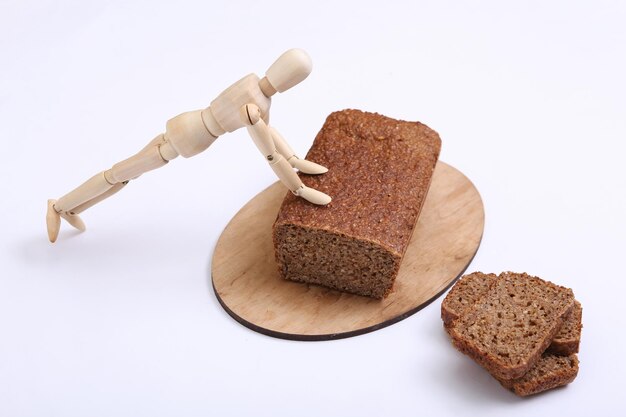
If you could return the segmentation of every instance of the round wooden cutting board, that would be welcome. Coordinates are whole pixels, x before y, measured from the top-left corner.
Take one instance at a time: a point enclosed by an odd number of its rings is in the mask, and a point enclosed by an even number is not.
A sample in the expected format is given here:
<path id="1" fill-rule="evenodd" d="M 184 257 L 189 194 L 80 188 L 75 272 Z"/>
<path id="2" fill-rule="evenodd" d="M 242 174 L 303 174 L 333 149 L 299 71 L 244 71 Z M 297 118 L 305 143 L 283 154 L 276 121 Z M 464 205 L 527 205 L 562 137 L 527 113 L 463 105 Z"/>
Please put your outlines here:
<path id="1" fill-rule="evenodd" d="M 435 299 L 464 272 L 478 249 L 484 228 L 484 209 L 479 193 L 470 181 L 459 171 L 443 162 L 438 162 L 426 200 L 391 293 L 383 301 L 347 294 L 317 286 L 283 280 L 279 275 L 275 261 L 272 239 L 272 226 L 281 203 L 287 191 L 282 184 L 276 183 L 257 195 L 242 208 L 229 223 L 218 240 L 212 260 L 212 277 L 214 290 L 222 306 L 235 320 L 256 331 L 272 336 L 297 340 L 326 340 L 352 336 L 376 330 L 408 317 Z"/>

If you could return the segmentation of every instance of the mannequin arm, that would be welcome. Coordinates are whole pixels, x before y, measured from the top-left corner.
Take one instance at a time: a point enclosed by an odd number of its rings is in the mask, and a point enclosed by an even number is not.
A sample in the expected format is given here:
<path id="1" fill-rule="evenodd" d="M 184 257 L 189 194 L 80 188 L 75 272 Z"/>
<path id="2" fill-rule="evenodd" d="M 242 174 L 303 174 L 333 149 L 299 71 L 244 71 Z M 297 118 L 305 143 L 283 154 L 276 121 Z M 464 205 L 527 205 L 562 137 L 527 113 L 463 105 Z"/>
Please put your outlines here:
<path id="1" fill-rule="evenodd" d="M 331 197 L 319 191 L 305 186 L 292 168 L 290 164 L 279 151 L 271 130 L 261 117 L 259 109 L 255 104 L 247 104 L 242 107 L 240 113 L 241 118 L 247 126 L 247 130 L 257 147 L 262 153 L 281 182 L 295 195 L 301 197 L 314 204 L 323 205 L 330 203 Z M 325 169 L 325 168 L 313 163 L 312 164 Z"/>
<path id="2" fill-rule="evenodd" d="M 289 163 L 293 167 L 306 174 L 321 174 L 325 173 L 329 170 L 323 166 L 305 159 L 300 159 L 291 148 L 287 142 L 277 130 L 272 127 L 270 127 L 272 138 L 278 151 Z"/>

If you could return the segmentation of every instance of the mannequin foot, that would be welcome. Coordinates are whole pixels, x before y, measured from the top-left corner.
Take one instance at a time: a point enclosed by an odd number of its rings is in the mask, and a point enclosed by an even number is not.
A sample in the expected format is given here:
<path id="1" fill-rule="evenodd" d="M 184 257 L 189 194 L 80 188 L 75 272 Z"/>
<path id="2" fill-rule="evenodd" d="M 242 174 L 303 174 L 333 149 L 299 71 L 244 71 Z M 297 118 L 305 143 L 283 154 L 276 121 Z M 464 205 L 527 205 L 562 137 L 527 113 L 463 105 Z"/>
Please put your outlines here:
<path id="1" fill-rule="evenodd" d="M 48 205 L 46 219 L 48 236 L 51 243 L 55 242 L 58 236 L 61 222 L 59 213 L 57 213 L 54 207 L 56 200 L 50 199 L 48 201 Z"/>
<path id="2" fill-rule="evenodd" d="M 74 214 L 65 213 L 61 213 L 60 216 L 64 219 L 71 225 L 75 228 L 82 232 L 86 230 L 86 226 L 82 220 L 78 215 Z"/>

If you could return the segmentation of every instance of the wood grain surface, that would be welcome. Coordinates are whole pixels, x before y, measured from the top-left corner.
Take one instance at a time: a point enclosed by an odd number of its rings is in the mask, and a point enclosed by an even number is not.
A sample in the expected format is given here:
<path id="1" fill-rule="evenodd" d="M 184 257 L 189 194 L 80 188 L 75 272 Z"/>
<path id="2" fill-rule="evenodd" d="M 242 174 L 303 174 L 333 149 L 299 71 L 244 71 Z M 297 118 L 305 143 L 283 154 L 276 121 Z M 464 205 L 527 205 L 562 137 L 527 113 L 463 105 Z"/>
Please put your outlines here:
<path id="1" fill-rule="evenodd" d="M 461 172 L 442 162 L 438 162 L 427 197 L 392 291 L 386 299 L 380 300 L 344 293 L 318 286 L 287 281 L 280 278 L 275 261 L 272 240 L 272 226 L 287 189 L 281 184 L 275 183 L 256 196 L 241 209 L 229 223 L 218 240 L 212 260 L 212 277 L 214 290 L 220 303 L 235 320 L 252 329 L 271 336 L 297 340 L 325 340 L 352 336 L 376 330 L 408 317 L 441 295 L 466 269 L 479 247 L 484 227 L 484 210 L 480 195 L 474 186 Z"/>

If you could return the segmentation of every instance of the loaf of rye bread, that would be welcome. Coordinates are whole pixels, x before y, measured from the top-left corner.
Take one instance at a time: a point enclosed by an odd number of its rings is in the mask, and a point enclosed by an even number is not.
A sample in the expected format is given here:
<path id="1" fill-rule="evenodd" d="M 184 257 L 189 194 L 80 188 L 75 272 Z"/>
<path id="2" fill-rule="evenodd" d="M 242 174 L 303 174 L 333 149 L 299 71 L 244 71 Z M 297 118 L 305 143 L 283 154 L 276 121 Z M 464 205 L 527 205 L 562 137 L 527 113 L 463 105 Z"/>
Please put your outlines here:
<path id="1" fill-rule="evenodd" d="M 422 123 L 395 120 L 378 114 L 352 110 L 345 110 L 330 114 L 305 158 L 330 168 L 328 172 L 320 176 L 299 175 L 306 185 L 332 196 L 333 200 L 328 206 L 316 206 L 288 193 L 283 201 L 273 228 L 275 253 L 280 275 L 286 279 L 329 287 L 338 290 L 380 299 L 387 295 L 392 287 L 427 193 L 440 150 L 441 142 L 437 133 Z"/>
<path id="2" fill-rule="evenodd" d="M 481 272 L 475 272 L 463 276 L 453 287 L 448 293 L 441 305 L 441 316 L 445 326 L 449 327 L 453 321 L 459 317 L 468 307 L 473 304 L 484 295 L 495 282 L 497 277 L 495 274 L 485 274 Z M 561 356 L 568 356 L 578 352 L 580 341 L 582 325 L 582 308 L 579 302 L 575 301 L 574 307 L 564 320 L 563 324 L 552 341 L 547 351 Z"/>
<path id="3" fill-rule="evenodd" d="M 507 272 L 501 274 L 487 292 L 454 321 L 448 332 L 455 347 L 472 358 L 498 379 L 511 380 L 520 378 L 530 370 L 539 360 L 562 325 L 565 317 L 570 313 L 574 305 L 574 296 L 572 290 L 525 274 Z"/>
<path id="4" fill-rule="evenodd" d="M 548 353 L 544 353 L 536 365 L 524 375 L 520 378 L 512 380 L 507 380 L 496 378 L 504 387 L 511 390 L 519 396 L 528 396 L 568 384 L 574 380 L 578 374 L 579 366 L 577 355 L 561 356 Z"/>

